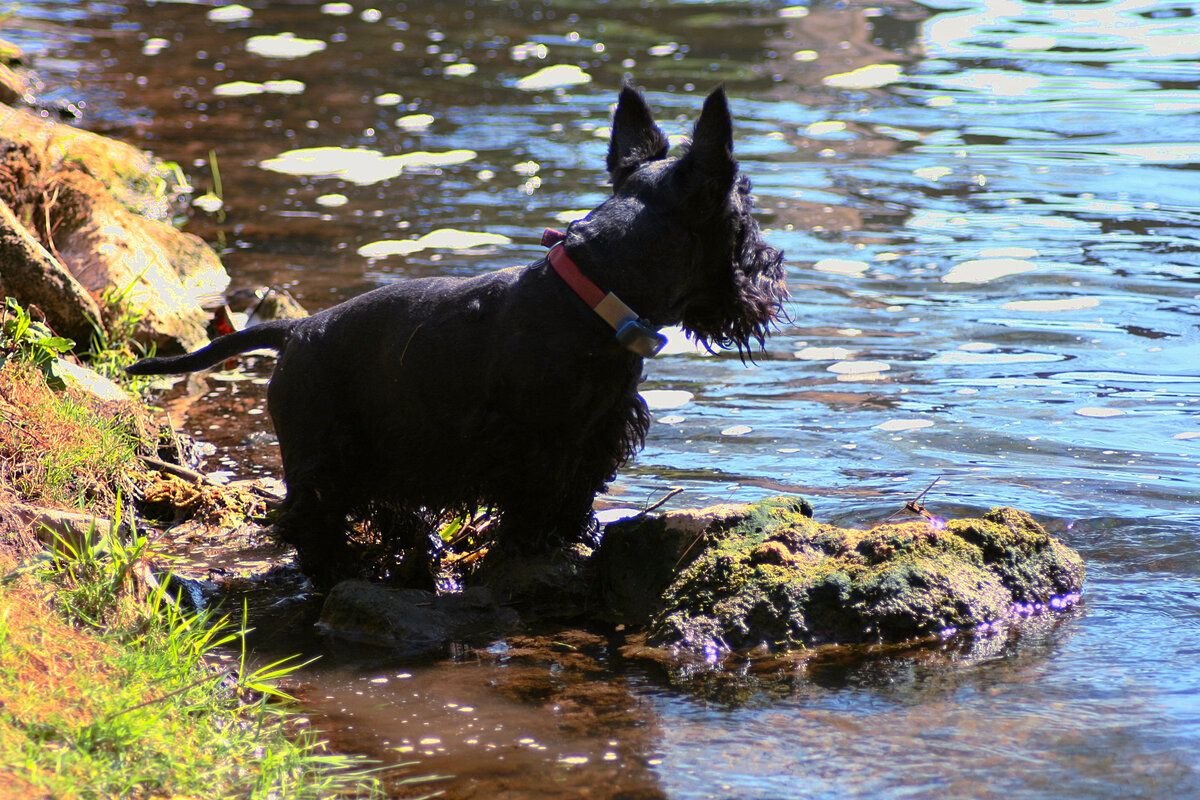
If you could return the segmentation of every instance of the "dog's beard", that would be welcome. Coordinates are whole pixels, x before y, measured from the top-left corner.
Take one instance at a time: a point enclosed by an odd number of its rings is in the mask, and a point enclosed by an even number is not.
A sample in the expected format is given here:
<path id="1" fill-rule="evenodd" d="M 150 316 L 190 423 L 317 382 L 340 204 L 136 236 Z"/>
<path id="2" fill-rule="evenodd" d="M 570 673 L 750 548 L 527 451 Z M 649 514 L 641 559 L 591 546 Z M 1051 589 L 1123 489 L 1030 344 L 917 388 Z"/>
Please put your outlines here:
<path id="1" fill-rule="evenodd" d="M 694 340 L 711 351 L 717 347 L 737 350 L 744 360 L 756 349 L 762 349 L 774 324 L 784 316 L 783 304 L 789 298 L 784 278 L 783 254 L 752 235 L 744 235 L 736 248 L 737 262 L 730 274 L 730 285 L 718 295 L 706 297 L 689 305 L 684 315 L 683 326 Z"/>

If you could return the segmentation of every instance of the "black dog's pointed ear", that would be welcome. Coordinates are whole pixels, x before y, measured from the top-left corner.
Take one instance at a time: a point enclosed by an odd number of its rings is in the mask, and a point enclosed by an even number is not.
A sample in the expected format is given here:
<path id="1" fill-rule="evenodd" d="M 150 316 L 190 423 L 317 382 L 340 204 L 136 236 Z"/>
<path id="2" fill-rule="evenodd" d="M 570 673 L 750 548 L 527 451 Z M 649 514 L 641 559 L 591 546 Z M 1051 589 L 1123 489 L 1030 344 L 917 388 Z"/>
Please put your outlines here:
<path id="1" fill-rule="evenodd" d="M 614 187 L 618 186 L 629 174 L 648 161 L 664 158 L 669 148 L 668 139 L 654 122 L 651 112 L 641 94 L 629 84 L 625 84 L 621 91 L 613 119 L 607 166 Z"/>
<path id="2" fill-rule="evenodd" d="M 683 172 L 692 183 L 703 187 L 713 199 L 723 197 L 730 191 L 737 172 L 737 163 L 733 156 L 732 120 L 723 86 L 719 87 L 708 96 L 695 127 L 690 148 L 684 159 Z"/>

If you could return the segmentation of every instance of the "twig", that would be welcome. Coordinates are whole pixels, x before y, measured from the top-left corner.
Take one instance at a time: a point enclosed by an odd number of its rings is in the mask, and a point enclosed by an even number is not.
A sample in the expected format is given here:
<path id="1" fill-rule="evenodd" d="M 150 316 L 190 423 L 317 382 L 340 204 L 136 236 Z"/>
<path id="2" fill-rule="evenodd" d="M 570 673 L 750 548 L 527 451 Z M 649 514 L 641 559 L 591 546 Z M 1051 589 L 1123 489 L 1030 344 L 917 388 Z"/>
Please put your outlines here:
<path id="1" fill-rule="evenodd" d="M 164 414 L 166 418 L 168 429 L 171 435 L 171 440 L 176 457 L 179 462 L 185 461 L 182 444 L 179 434 L 175 428 L 169 411 L 165 411 Z"/>
<path id="2" fill-rule="evenodd" d="M 160 459 L 148 456 L 140 456 L 143 463 L 157 471 L 176 476 L 193 483 L 213 483 L 207 475 L 183 466 L 169 463 Z"/>
<path id="3" fill-rule="evenodd" d="M 648 506 L 642 510 L 641 514 L 647 514 L 663 506 L 671 499 L 685 490 L 680 487 L 676 487 L 667 492 L 664 496 L 654 503 Z"/>
<path id="4" fill-rule="evenodd" d="M 416 335 L 424 324 L 423 322 L 417 325 L 413 330 L 405 344 L 397 363 L 397 367 L 402 366 L 409 347 Z"/>
<path id="5" fill-rule="evenodd" d="M 234 673 L 237 669 L 230 667 L 218 673 L 207 676 L 166 694 L 107 715 L 102 721 L 108 722 L 117 717 L 122 715 L 166 700 L 210 681 L 217 680 L 223 680 Z"/>
<path id="6" fill-rule="evenodd" d="M 906 512 L 927 518 L 932 516 L 927 510 L 921 501 L 929 492 L 943 477 L 938 475 L 927 487 L 911 500 L 906 502 L 902 507 L 884 519 L 883 522 L 887 522 Z"/>

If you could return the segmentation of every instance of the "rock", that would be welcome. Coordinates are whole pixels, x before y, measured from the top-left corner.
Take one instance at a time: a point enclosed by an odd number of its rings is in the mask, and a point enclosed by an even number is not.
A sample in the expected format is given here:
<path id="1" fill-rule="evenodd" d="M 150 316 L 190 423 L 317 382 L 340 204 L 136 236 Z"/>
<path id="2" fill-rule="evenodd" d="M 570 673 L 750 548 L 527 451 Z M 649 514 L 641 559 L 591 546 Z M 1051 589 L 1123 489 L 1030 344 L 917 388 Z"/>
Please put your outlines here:
<path id="1" fill-rule="evenodd" d="M 99 180 L 81 171 L 65 170 L 53 177 L 51 185 L 56 200 L 50 210 L 56 249 L 63 263 L 84 287 L 97 296 L 110 288 L 120 296 L 122 307 L 140 317 L 137 327 L 138 339 L 153 341 L 161 347 L 180 347 L 191 351 L 207 343 L 208 315 L 201 306 L 226 288 L 229 278 L 215 253 L 198 237 L 178 230 L 169 224 L 135 214 L 109 194 Z"/>
<path id="2" fill-rule="evenodd" d="M 12 68 L 4 63 L 0 63 L 0 102 L 5 104 L 28 103 L 32 98 L 32 87 L 28 78 L 21 72 Z"/>
<path id="3" fill-rule="evenodd" d="M 547 553 L 528 554 L 499 548 L 488 554 L 477 574 L 471 577 L 471 581 L 487 588 L 496 598 L 519 605 L 523 613 L 530 618 L 563 620 L 578 617 L 591 609 L 589 584 L 593 550 L 585 544 L 578 543 Z"/>
<path id="4" fill-rule="evenodd" d="M 12 295 L 25 305 L 35 305 L 40 308 L 50 326 L 57 334 L 69 337 L 77 342 L 87 342 L 93 331 L 93 321 L 101 318 L 100 309 L 88 292 L 62 264 L 27 230 L 8 205 L 0 198 L 0 265 L 0 297 Z"/>
<path id="5" fill-rule="evenodd" d="M 458 594 L 437 595 L 425 590 L 392 588 L 360 580 L 348 580 L 335 585 L 325 601 L 317 625 L 322 632 L 333 637 L 395 649 L 411 654 L 436 652 L 448 643 L 493 635 L 513 628 L 519 622 L 515 612 L 497 604 L 485 588 L 470 588 Z"/>
<path id="6" fill-rule="evenodd" d="M 95 545 L 101 535 L 111 529 L 114 524 L 111 520 L 84 514 L 36 506 L 20 502 L 12 502 L 8 508 L 20 523 L 32 530 L 45 547 L 67 546 L 79 550 Z M 122 522 L 119 530 L 126 534 L 131 533 L 128 522 Z"/>
<path id="7" fill-rule="evenodd" d="M 815 522 L 794 500 L 779 498 L 752 505 L 668 513 L 657 519 L 638 518 L 610 525 L 596 559 L 598 596 L 611 619 L 647 625 L 649 644 L 710 655 L 765 647 L 773 651 L 833 643 L 900 641 L 951 630 L 981 627 L 1032 610 L 1069 603 L 1081 589 L 1085 571 L 1079 555 L 1051 537 L 1031 516 L 1012 508 L 993 509 L 981 519 L 952 520 L 941 527 L 927 520 L 879 526 L 870 530 L 844 529 Z"/>
<path id="8" fill-rule="evenodd" d="M 285 289 L 270 286 L 257 289 L 242 289 L 231 293 L 226 297 L 230 310 L 244 315 L 246 325 L 253 325 L 272 320 L 283 319 L 300 319 L 310 316 L 308 312 L 291 293 Z"/>
<path id="9" fill-rule="evenodd" d="M 24 303 L 38 303 L 59 332 L 86 343 L 91 331 L 90 319 L 100 319 L 101 310 L 130 314 L 138 319 L 135 336 L 166 349 L 194 349 L 207 343 L 208 314 L 201 307 L 222 293 L 230 281 L 216 254 L 200 238 L 180 231 L 164 220 L 169 194 L 158 164 L 136 148 L 0 106 L 0 120 L 7 114 L 20 124 L 0 127 L 0 198 L 12 208 L 0 221 L 0 232 L 15 264 L 5 267 L 4 287 Z M 50 287 L 44 275 L 58 275 L 53 279 L 63 284 L 62 272 L 71 275 L 79 286 Z M 97 309 L 94 299 L 107 295 L 115 300 L 115 309 Z M 91 295 L 90 309 L 81 296 Z M 36 240 L 41 250 L 30 245 L 27 240 Z M 50 295 L 61 295 L 61 300 L 47 300 Z M 56 262 L 66 269 L 53 269 Z"/>
<path id="10" fill-rule="evenodd" d="M 120 387 L 112 381 L 89 368 L 58 357 L 55 362 L 53 370 L 55 376 L 61 380 L 67 387 L 71 387 L 87 393 L 102 401 L 127 401 L 132 398 Z"/>
<path id="11" fill-rule="evenodd" d="M 12 108 L 0 102 L 0 144 L 5 141 L 27 145 L 38 157 L 47 172 L 57 172 L 67 165 L 83 170 L 101 182 L 113 197 L 131 211 L 150 219 L 170 220 L 174 198 L 187 188 L 180 184 L 175 171 L 151 155 L 128 144 L 65 124 L 57 123 L 26 110 Z"/>
<path id="12" fill-rule="evenodd" d="M 645 624 L 662 605 L 662 594 L 682 569 L 704 551 L 701 541 L 706 535 L 725 531 L 737 526 L 745 516 L 747 506 L 740 504 L 725 504 L 706 508 L 675 511 L 656 517 L 641 515 L 607 525 L 602 543 L 595 556 L 595 584 L 603 612 L 615 622 Z M 800 513 L 812 514 L 806 505 L 800 505 Z"/>
<path id="13" fill-rule="evenodd" d="M 17 45 L 4 39 L 0 39 L 0 63 L 9 66 L 25 63 L 26 59 L 24 51 Z"/>

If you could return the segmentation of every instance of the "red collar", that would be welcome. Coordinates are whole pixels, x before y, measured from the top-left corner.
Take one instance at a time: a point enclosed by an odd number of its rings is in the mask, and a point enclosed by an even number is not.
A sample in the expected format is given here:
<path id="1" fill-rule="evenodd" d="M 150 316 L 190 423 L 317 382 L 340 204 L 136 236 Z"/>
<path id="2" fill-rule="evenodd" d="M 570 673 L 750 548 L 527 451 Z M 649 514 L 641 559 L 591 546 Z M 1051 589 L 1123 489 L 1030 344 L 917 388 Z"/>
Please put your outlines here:
<path id="1" fill-rule="evenodd" d="M 584 274 L 566 251 L 564 242 L 566 234 L 558 230 L 547 228 L 542 234 L 541 245 L 550 248 L 547 259 L 554 272 L 598 315 L 616 331 L 618 341 L 629 350 L 643 357 L 655 357 L 668 340 L 614 294 L 603 290 Z"/>

